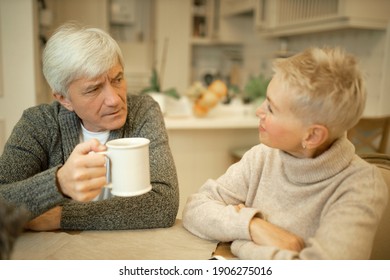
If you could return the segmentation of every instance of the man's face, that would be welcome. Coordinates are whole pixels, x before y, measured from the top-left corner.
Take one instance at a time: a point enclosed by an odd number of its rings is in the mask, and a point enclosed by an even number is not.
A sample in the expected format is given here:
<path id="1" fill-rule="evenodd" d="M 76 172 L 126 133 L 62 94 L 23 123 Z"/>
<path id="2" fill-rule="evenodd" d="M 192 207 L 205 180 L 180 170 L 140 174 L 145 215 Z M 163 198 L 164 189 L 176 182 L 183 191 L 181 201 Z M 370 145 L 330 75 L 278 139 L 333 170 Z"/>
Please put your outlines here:
<path id="1" fill-rule="evenodd" d="M 118 63 L 103 75 L 91 79 L 85 78 L 77 79 L 70 84 L 68 91 L 68 98 L 55 94 L 55 98 L 67 109 L 76 113 L 82 121 L 84 127 L 91 132 L 96 132 L 108 130 L 113 130 L 121 128 L 125 124 L 127 113 L 126 90 L 126 82 L 124 78 L 123 67 Z"/>

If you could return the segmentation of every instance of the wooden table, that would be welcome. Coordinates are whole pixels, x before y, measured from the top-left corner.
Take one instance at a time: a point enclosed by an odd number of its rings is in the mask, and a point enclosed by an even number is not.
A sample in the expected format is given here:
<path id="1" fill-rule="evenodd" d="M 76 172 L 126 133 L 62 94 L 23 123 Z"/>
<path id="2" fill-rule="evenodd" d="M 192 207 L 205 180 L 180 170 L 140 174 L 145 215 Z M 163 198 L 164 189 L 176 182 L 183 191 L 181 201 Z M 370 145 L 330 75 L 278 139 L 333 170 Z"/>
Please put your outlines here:
<path id="1" fill-rule="evenodd" d="M 49 259 L 66 260 L 167 260 L 205 260 L 209 259 L 216 248 L 217 242 L 209 241 L 198 238 L 187 231 L 182 225 L 181 220 L 177 220 L 174 226 L 170 228 L 139 230 L 94 231 L 70 232 L 25 232 L 20 236 L 15 244 L 11 258 L 15 260 L 45 260 Z"/>

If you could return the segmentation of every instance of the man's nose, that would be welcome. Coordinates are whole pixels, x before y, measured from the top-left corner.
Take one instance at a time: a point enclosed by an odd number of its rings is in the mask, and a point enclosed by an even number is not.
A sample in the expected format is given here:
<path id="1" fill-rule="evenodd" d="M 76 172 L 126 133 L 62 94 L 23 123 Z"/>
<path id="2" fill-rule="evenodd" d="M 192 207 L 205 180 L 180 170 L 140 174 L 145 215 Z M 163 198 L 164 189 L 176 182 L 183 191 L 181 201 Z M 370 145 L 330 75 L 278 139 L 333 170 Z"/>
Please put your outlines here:
<path id="1" fill-rule="evenodd" d="M 120 97 L 117 91 L 110 83 L 106 83 L 103 90 L 104 96 L 104 101 L 106 105 L 110 106 L 114 106 L 118 104 L 119 101 L 120 103 Z"/>

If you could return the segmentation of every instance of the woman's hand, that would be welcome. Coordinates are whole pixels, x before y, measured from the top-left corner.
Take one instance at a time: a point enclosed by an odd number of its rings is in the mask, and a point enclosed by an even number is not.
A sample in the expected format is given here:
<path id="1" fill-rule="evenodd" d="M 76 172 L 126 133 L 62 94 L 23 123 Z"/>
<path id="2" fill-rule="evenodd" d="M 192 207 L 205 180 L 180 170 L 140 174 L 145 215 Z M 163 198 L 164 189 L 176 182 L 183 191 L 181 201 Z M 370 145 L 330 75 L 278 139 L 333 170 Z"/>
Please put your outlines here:
<path id="1" fill-rule="evenodd" d="M 104 155 L 90 152 L 96 152 L 105 151 L 106 147 L 100 144 L 98 140 L 94 139 L 77 145 L 66 162 L 57 172 L 57 178 L 58 186 L 62 193 L 75 200 L 84 202 L 86 201 L 90 201 L 95 198 L 99 194 L 106 183 L 106 171 L 105 164 L 106 160 Z"/>
<path id="2" fill-rule="evenodd" d="M 249 226 L 251 238 L 252 238 L 253 242 L 259 245 L 268 245 L 275 246 L 279 248 L 293 251 L 300 252 L 305 246 L 303 239 L 296 235 L 287 231 L 264 220 L 255 216 L 251 221 Z"/>
<path id="3" fill-rule="evenodd" d="M 298 252 L 302 250 L 305 246 L 303 239 L 298 236 L 287 231 L 264 220 L 258 217 L 254 217 L 251 221 L 249 227 L 251 237 L 253 242 L 259 245 L 268 245 L 275 246 L 281 249 L 296 251 Z M 242 204 L 234 205 L 237 212 L 246 206 Z"/>
<path id="4" fill-rule="evenodd" d="M 241 204 L 237 204 L 239 205 L 234 205 L 235 208 L 238 213 L 242 208 L 245 208 L 245 205 Z"/>

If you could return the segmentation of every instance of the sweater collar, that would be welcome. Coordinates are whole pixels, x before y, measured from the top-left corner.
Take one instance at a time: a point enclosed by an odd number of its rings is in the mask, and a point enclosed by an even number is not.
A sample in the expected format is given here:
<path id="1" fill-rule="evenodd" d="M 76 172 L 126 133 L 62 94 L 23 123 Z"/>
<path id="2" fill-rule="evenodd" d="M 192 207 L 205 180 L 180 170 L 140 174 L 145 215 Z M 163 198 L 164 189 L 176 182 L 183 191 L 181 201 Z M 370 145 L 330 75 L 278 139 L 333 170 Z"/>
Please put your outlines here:
<path id="1" fill-rule="evenodd" d="M 285 176 L 292 182 L 296 184 L 310 184 L 319 182 L 325 180 L 334 176 L 343 170 L 349 165 L 355 154 L 355 149 L 352 143 L 344 136 L 335 141 L 327 151 L 315 158 L 307 158 L 303 159 L 294 157 L 287 153 L 279 150 Z"/>
<path id="2" fill-rule="evenodd" d="M 58 117 L 59 125 L 60 127 L 63 146 L 64 160 L 66 161 L 70 155 L 74 148 L 79 142 L 80 129 L 81 129 L 80 125 L 80 121 L 77 115 L 73 112 L 68 110 L 61 105 L 60 106 Z"/>
<path id="3" fill-rule="evenodd" d="M 64 156 L 64 160 L 66 161 L 76 146 L 80 142 L 79 138 L 81 131 L 81 121 L 79 117 L 73 112 L 68 110 L 60 104 L 60 106 L 58 118 L 62 137 L 63 148 Z M 108 141 L 113 139 L 122 138 L 124 134 L 124 127 L 116 130 L 111 131 L 109 136 Z"/>

